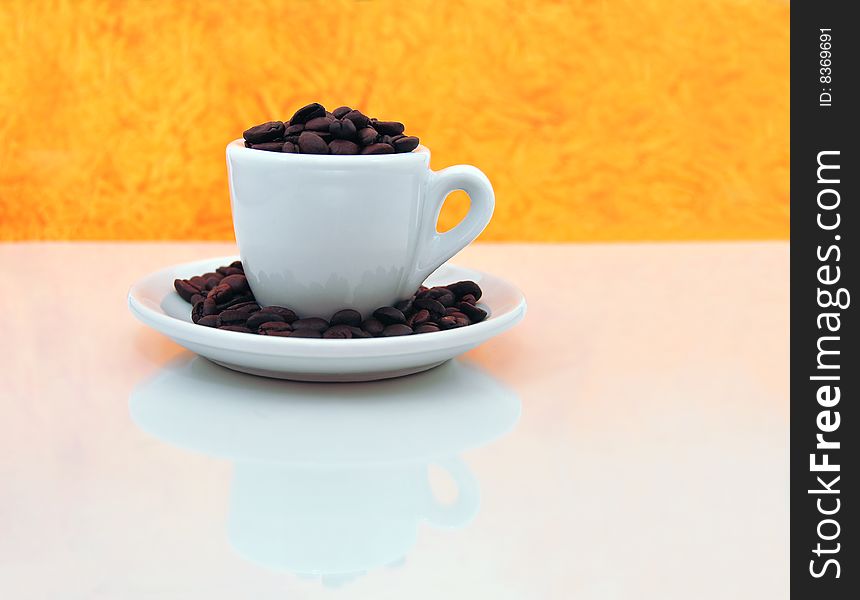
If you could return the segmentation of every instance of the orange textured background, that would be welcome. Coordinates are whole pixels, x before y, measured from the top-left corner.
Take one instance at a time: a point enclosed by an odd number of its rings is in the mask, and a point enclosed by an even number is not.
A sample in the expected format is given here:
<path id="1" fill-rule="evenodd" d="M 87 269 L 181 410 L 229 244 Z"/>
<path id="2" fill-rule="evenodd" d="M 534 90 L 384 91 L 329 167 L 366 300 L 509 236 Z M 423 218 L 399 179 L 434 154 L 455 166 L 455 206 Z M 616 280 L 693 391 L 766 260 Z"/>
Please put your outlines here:
<path id="1" fill-rule="evenodd" d="M 435 1 L 76 1 L 0 0 L 0 134 L 0 239 L 232 239 L 223 146 L 253 123 L 289 116 L 299 105 L 318 100 L 330 108 L 347 103 L 374 116 L 401 121 L 433 151 L 433 168 L 468 162 L 486 171 L 497 191 L 497 215 L 481 239 L 552 241 L 581 240 L 786 238 L 789 230 L 789 3 L 775 0 Z M 465 210 L 462 198 L 442 216 L 448 226 Z"/>

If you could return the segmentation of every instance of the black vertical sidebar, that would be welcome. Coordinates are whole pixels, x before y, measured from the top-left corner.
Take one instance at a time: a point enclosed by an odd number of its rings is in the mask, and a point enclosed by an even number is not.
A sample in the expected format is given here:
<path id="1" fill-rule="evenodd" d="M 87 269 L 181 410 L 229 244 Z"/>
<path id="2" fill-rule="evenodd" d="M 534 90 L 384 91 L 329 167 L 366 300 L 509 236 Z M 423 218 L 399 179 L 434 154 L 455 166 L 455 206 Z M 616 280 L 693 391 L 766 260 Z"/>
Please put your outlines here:
<path id="1" fill-rule="evenodd" d="M 796 598 L 834 600 L 860 597 L 857 583 L 860 578 L 860 535 L 857 531 L 857 513 L 860 509 L 860 480 L 856 466 L 860 452 L 860 411 L 856 408 L 860 400 L 857 311 L 854 303 L 860 303 L 860 263 L 856 249 L 860 232 L 858 184 L 860 177 L 856 137 L 860 131 L 855 114 L 860 108 L 856 79 L 860 70 L 860 23 L 848 14 L 856 9 L 853 2 L 793 2 L 791 26 L 791 401 L 791 538 L 790 557 L 791 591 Z"/>

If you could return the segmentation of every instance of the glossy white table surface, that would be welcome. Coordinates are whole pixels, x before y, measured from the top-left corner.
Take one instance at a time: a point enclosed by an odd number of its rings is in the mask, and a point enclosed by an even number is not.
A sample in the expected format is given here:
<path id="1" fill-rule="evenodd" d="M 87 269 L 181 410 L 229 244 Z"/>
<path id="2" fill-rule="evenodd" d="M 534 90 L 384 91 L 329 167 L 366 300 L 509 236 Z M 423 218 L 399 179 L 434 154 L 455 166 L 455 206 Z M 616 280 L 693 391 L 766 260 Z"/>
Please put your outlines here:
<path id="1" fill-rule="evenodd" d="M 456 361 L 424 375 L 372 384 L 292 384 L 236 374 L 195 357 L 133 320 L 126 307 L 125 293 L 133 280 L 164 265 L 233 253 L 229 244 L 0 244 L 3 375 L 0 381 L 0 599 L 222 599 L 253 598 L 470 599 L 785 598 L 788 594 L 788 244 L 475 245 L 454 262 L 501 275 L 522 287 L 530 309 L 521 325 Z"/>

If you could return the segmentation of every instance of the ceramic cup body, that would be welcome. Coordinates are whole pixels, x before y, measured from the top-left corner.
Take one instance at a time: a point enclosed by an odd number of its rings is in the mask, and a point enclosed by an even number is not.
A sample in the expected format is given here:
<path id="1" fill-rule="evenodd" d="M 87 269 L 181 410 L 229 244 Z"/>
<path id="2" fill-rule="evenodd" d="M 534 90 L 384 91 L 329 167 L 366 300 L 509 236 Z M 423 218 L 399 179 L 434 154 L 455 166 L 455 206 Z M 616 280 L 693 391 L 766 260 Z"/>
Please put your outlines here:
<path id="1" fill-rule="evenodd" d="M 422 146 L 412 153 L 375 156 L 328 156 L 273 153 L 245 148 L 240 139 L 227 146 L 228 172 L 234 228 L 240 254 L 251 288 L 260 304 L 288 306 L 302 316 L 328 317 L 342 308 L 354 308 L 367 319 L 375 309 L 409 297 L 428 275 L 478 236 L 492 217 L 494 198 L 492 187 L 483 173 L 470 166 L 455 166 L 435 173 L 429 169 L 430 152 Z M 435 226 L 446 195 L 457 189 L 466 191 L 472 200 L 469 214 L 453 229 L 440 235 Z"/>

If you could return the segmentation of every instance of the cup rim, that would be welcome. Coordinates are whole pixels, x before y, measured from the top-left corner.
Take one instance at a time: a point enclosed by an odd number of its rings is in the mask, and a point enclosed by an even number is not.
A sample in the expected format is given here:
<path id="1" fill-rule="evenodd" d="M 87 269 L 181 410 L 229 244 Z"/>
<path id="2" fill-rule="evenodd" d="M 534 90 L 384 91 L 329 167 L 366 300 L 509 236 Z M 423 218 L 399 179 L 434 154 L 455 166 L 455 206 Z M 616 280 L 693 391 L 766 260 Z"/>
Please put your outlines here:
<path id="1" fill-rule="evenodd" d="M 413 152 L 376 155 L 334 155 L 300 154 L 263 151 L 245 147 L 243 138 L 238 138 L 229 142 L 226 149 L 228 155 L 233 154 L 261 160 L 277 162 L 299 162 L 307 164 L 316 164 L 332 166 L 350 166 L 386 163 L 393 164 L 403 164 L 413 161 L 428 162 L 430 155 L 430 151 L 425 145 L 419 145 Z"/>

